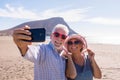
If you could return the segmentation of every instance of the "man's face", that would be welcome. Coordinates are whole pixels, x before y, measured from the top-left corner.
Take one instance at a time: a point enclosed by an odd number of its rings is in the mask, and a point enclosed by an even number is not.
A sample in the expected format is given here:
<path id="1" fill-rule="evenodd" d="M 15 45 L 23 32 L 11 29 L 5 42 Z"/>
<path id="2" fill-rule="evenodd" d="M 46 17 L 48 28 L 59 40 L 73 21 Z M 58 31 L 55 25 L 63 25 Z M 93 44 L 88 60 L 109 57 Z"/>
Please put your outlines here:
<path id="1" fill-rule="evenodd" d="M 54 45 L 56 49 L 61 49 L 61 47 L 62 47 L 65 40 L 67 36 L 65 31 L 61 29 L 56 29 L 51 35 L 51 40 Z"/>

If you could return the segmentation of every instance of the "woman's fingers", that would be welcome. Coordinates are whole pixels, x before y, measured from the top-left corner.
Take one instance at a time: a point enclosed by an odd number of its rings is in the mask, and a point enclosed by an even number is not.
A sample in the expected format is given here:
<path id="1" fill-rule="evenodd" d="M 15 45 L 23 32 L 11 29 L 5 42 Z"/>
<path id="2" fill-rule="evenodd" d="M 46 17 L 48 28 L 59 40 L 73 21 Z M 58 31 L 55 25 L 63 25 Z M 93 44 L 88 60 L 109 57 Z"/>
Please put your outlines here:
<path id="1" fill-rule="evenodd" d="M 94 57 L 95 53 L 89 49 L 87 49 L 89 57 L 92 58 Z"/>

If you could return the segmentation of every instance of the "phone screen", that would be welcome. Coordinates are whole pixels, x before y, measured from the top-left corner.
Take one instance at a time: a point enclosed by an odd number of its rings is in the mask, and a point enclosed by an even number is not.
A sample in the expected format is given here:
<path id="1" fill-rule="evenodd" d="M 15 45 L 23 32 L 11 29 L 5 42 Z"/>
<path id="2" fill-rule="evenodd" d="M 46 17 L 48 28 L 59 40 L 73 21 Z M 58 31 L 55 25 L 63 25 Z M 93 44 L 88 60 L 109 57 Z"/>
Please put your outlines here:
<path id="1" fill-rule="evenodd" d="M 46 31 L 45 28 L 34 28 L 36 29 L 32 29 L 28 30 L 33 34 L 31 34 L 32 40 L 29 41 L 33 42 L 44 42 L 45 40 L 46 35 Z"/>

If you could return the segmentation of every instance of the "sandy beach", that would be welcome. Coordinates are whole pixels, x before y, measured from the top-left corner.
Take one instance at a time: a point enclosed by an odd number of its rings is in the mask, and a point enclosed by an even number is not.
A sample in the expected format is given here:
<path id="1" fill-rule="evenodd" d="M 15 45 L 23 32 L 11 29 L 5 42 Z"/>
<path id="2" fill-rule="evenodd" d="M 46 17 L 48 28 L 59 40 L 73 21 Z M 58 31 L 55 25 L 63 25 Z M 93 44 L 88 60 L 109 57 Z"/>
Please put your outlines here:
<path id="1" fill-rule="evenodd" d="M 19 52 L 16 46 L 13 42 L 12 37 L 4 36 L 2 37 L 0 37 L 0 80 L 32 80 L 34 79 L 33 75 L 34 77 L 33 70 L 33 63 L 30 62 L 26 60 L 21 57 Z M 94 51 L 95 53 L 95 58 L 102 71 L 102 79 L 99 79 L 99 80 L 116 80 L 120 80 L 120 75 L 119 77 L 120 71 L 120 45 L 116 45 L 100 44 L 88 44 L 88 47 Z M 98 80 L 97 78 L 93 80 Z"/>

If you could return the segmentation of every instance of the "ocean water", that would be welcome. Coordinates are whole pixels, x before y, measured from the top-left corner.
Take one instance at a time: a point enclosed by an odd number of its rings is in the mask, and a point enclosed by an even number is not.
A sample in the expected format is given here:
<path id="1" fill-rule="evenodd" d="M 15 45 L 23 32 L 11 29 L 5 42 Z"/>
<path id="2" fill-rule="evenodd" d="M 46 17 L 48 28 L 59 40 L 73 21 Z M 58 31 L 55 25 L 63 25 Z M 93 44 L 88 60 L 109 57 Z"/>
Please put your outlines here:
<path id="1" fill-rule="evenodd" d="M 96 43 L 105 44 L 109 44 L 120 45 L 120 37 L 107 37 L 101 36 L 103 37 L 93 36 L 89 36 L 85 37 L 85 38 L 88 43 Z M 46 40 L 50 40 L 50 37 L 48 36 L 47 35 Z"/>
<path id="2" fill-rule="evenodd" d="M 90 43 L 96 43 L 107 44 L 111 44 L 120 45 L 120 37 L 111 37 L 113 36 L 109 37 L 104 36 L 106 37 L 102 36 L 104 37 L 99 37 L 95 36 L 93 37 L 86 37 L 87 42 Z"/>

